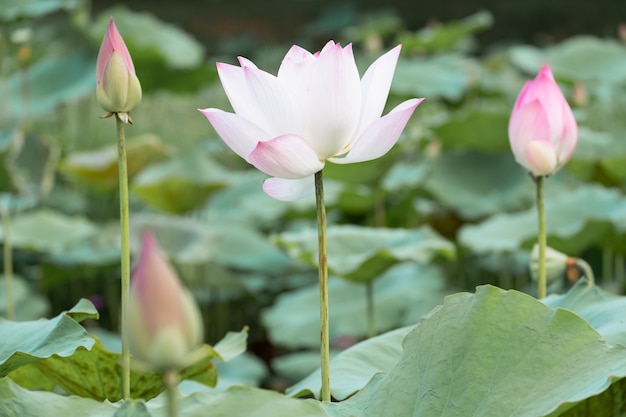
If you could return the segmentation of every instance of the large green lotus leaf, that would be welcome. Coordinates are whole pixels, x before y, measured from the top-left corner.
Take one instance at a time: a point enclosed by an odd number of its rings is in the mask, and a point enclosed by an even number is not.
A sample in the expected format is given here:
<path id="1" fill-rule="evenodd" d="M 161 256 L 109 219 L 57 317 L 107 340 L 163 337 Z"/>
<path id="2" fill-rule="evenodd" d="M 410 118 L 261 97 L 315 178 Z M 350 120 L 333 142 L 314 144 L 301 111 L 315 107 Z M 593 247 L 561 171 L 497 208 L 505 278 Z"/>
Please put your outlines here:
<path id="1" fill-rule="evenodd" d="M 12 281 L 12 291 L 14 310 L 14 317 L 16 321 L 35 320 L 46 315 L 50 307 L 48 300 L 35 292 L 33 290 L 24 279 L 14 274 Z M 7 287 L 4 275 L 0 275 L 0 317 L 6 317 L 7 307 L 7 302 L 6 291 Z"/>
<path id="2" fill-rule="evenodd" d="M 598 242 L 605 240 L 615 233 L 618 240 L 626 221 L 626 199 L 615 190 L 593 185 L 579 187 L 573 191 L 554 194 L 546 193 L 546 203 L 547 233 L 551 246 L 563 252 L 573 255 Z M 530 248 L 537 237 L 537 216 L 535 206 L 525 211 L 507 214 L 496 214 L 480 224 L 462 226 L 459 235 L 459 242 L 476 253 L 481 254 L 492 252 L 514 251 L 521 247 Z"/>
<path id="3" fill-rule="evenodd" d="M 92 349 L 88 351 L 81 350 L 66 358 L 54 357 L 40 361 L 29 366 L 29 370 L 36 374 L 42 374 L 50 381 L 72 394 L 99 400 L 119 401 L 121 397 L 121 354 L 107 349 L 96 339 Z M 199 358 L 180 372 L 180 380 L 190 380 L 211 387 L 216 386 L 218 375 L 212 359 L 231 360 L 245 351 L 248 331 L 245 329 L 240 332 L 230 332 L 213 348 L 208 345 L 203 345 L 200 350 Z M 131 371 L 131 398 L 152 399 L 164 390 L 161 374 L 144 371 L 139 366 Z M 23 371 L 20 377 L 25 378 L 26 376 Z"/>
<path id="4" fill-rule="evenodd" d="M 565 294 L 559 295 L 551 295 L 541 300 L 546 304 L 555 308 L 559 307 L 572 311 L 585 319 L 611 344 L 617 344 L 626 345 L 626 329 L 623 322 L 626 312 L 626 297 L 613 294 L 608 292 L 597 286 L 589 286 L 586 280 L 579 280 L 577 284 Z"/>
<path id="5" fill-rule="evenodd" d="M 535 193 L 532 183 L 525 171 L 518 166 L 510 154 L 492 153 L 485 153 L 477 151 L 468 150 L 464 151 L 446 151 L 438 159 L 433 162 L 431 173 L 423 186 L 433 195 L 438 202 L 453 209 L 465 219 L 475 219 L 489 215 L 493 213 L 513 210 L 527 206 L 533 201 Z M 496 177 L 498 182 L 493 182 Z"/>
<path id="6" fill-rule="evenodd" d="M 175 69 L 188 69 L 196 67 L 202 63 L 204 51 L 202 45 L 195 39 L 181 29 L 167 23 L 148 13 L 135 12 L 123 6 L 116 6 L 101 13 L 90 27 L 93 40 L 100 44 L 110 17 L 115 18 L 115 23 L 130 51 L 136 64 L 143 59 L 152 60 L 156 59 Z M 137 65 L 139 78 L 141 79 L 141 69 Z"/>
<path id="7" fill-rule="evenodd" d="M 24 133 L 17 129 L 12 130 L 0 133 L 0 192 L 5 193 L 16 193 L 22 188 L 23 184 L 21 184 L 19 174 L 16 169 L 15 162 L 18 153 L 22 148 L 24 140 Z"/>
<path id="8" fill-rule="evenodd" d="M 349 225 L 328 226 L 327 238 L 328 268 L 331 274 L 337 275 L 351 281 L 360 282 L 366 282 L 374 279 L 391 266 L 399 262 L 410 260 L 422 263 L 429 262 L 439 256 L 450 258 L 455 257 L 455 249 L 452 243 L 443 238 L 429 227 L 425 226 L 413 230 L 403 229 L 378 228 Z M 317 229 L 303 229 L 296 232 L 288 232 L 278 235 L 275 239 L 278 245 L 286 249 L 289 254 L 294 258 L 300 259 L 312 266 L 317 266 L 318 248 Z"/>
<path id="9" fill-rule="evenodd" d="M 626 347 L 609 345 L 586 321 L 570 311 L 551 308 L 530 296 L 516 291 L 506 291 L 490 286 L 478 287 L 475 294 L 457 294 L 447 297 L 444 304 L 431 312 L 404 339 L 402 356 L 394 368 L 386 374 L 379 374 L 362 390 L 344 402 L 323 404 L 332 416 L 454 416 L 534 417 L 559 415 L 575 405 L 606 390 L 612 383 L 626 376 Z M 615 415 L 596 409 L 592 415 Z"/>
<path id="10" fill-rule="evenodd" d="M 42 59 L 29 68 L 29 97 L 28 116 L 33 117 L 54 109 L 60 103 L 81 97 L 88 93 L 93 93 L 95 84 L 95 58 L 81 53 L 76 53 L 69 55 Z M 8 78 L 4 98 L 11 103 L 22 103 L 22 72 L 17 72 Z M 9 111 L 4 117 L 15 118 L 21 118 L 25 117 L 23 105 L 11 105 L 5 109 Z"/>
<path id="11" fill-rule="evenodd" d="M 442 98 L 452 101 L 459 101 L 470 87 L 470 73 L 478 70 L 476 64 L 465 56 L 458 54 L 442 54 L 425 58 L 400 59 L 397 65 L 391 90 L 392 93 L 403 96 L 412 96 L 433 98 Z"/>
<path id="12" fill-rule="evenodd" d="M 0 319 L 0 334 L 11 336 L 0 338 L 0 376 L 5 376 L 12 371 L 20 367 L 52 357 L 66 357 L 93 347 L 94 341 L 85 330 L 72 316 L 82 319 L 88 317 L 95 318 L 93 306 L 89 303 L 81 302 L 69 312 L 59 314 L 54 319 L 20 322 L 16 322 Z"/>
<path id="13" fill-rule="evenodd" d="M 510 50 L 510 56 L 514 64 L 518 66 L 527 72 L 534 73 L 538 71 L 541 65 L 550 64 L 555 76 L 568 78 L 575 81 L 601 81 L 613 84 L 620 84 L 626 81 L 626 45 L 612 39 L 603 39 L 585 35 L 570 38 L 544 50 L 527 46 L 515 47 Z"/>
<path id="14" fill-rule="evenodd" d="M 117 145 L 111 145 L 95 150 L 75 152 L 67 156 L 60 165 L 60 170 L 71 177 L 100 189 L 109 190 L 117 189 L 119 185 L 118 154 Z M 168 155 L 168 149 L 158 136 L 150 133 L 146 133 L 129 139 L 126 144 L 128 177 L 131 181 L 138 173 L 151 164 L 161 161 Z"/>
<path id="15" fill-rule="evenodd" d="M 415 326 L 406 326 L 366 340 L 355 345 L 338 354 L 330 361 L 331 393 L 332 397 L 340 401 L 344 400 L 363 388 L 376 373 L 389 371 L 396 365 L 402 354 L 402 340 Z M 307 396 L 312 394 L 318 399 L 320 398 L 321 384 L 321 373 L 319 369 L 298 383 L 288 388 L 286 392 L 288 395 L 301 396 Z"/>
<path id="16" fill-rule="evenodd" d="M 69 216 L 47 209 L 40 210 L 19 214 L 12 219 L 10 232 L 12 244 L 14 248 L 52 253 L 60 253 L 76 243 L 97 233 L 97 227 L 84 218 Z M 0 234 L 0 239 L 4 234 L 4 230 Z"/>
<path id="17" fill-rule="evenodd" d="M 465 51 L 472 46 L 471 35 L 489 28 L 493 23 L 493 15 L 487 11 L 480 11 L 457 21 L 447 22 L 442 24 L 438 23 L 431 24 L 415 33 L 405 33 L 400 35 L 397 40 L 397 43 L 402 44 L 405 51 L 414 54 L 437 53 L 455 51 Z"/>
<path id="18" fill-rule="evenodd" d="M 182 214 L 198 208 L 203 205 L 209 196 L 226 186 L 227 180 L 224 174 L 224 168 L 197 152 L 191 152 L 171 159 L 164 163 L 153 165 L 142 171 L 133 181 L 131 191 L 138 196 L 148 205 L 168 213 Z"/>
<path id="19" fill-rule="evenodd" d="M 415 318 L 427 313 L 442 300 L 447 293 L 445 289 L 445 278 L 441 269 L 434 266 L 422 266 L 412 263 L 403 263 L 392 268 L 373 282 L 375 325 L 378 333 L 407 323 L 407 317 Z M 290 348 L 311 347 L 319 347 L 319 285 L 313 285 L 280 295 L 274 305 L 262 312 L 262 321 L 268 331 L 270 340 L 276 344 Z M 366 316 L 366 285 L 354 283 L 331 277 L 329 281 L 329 295 L 330 333 L 331 343 L 345 337 L 363 338 L 368 334 Z"/>
<path id="20" fill-rule="evenodd" d="M 249 225 L 224 222 L 217 223 L 200 221 L 195 219 L 151 214 L 137 214 L 131 218 L 131 249 L 138 254 L 141 230 L 150 229 L 155 233 L 160 246 L 167 255 L 177 262 L 188 264 L 205 263 L 210 260 L 226 266 L 249 270 L 255 270 L 275 273 L 292 264 L 291 259 L 281 251 L 270 243 L 266 237 Z"/>
<path id="21" fill-rule="evenodd" d="M 567 169 L 586 181 L 596 181 L 608 186 L 613 186 L 623 184 L 626 180 L 626 142 L 620 134 L 609 132 L 600 132 L 581 126 L 579 129 L 579 139 L 575 153 L 572 159 L 567 165 Z"/>
<path id="22" fill-rule="evenodd" d="M 38 0 L 4 0 L 3 3 L 2 8 L 0 8 L 0 19 L 7 21 L 14 20 L 18 18 L 35 18 L 54 12 L 61 10 L 73 11 L 82 5 L 81 0 L 48 0 L 44 1 Z"/>
<path id="23" fill-rule="evenodd" d="M 27 417 L 56 417 L 62 415 L 98 417 L 154 417 L 167 415 L 167 404 L 165 398 L 161 396 L 148 402 L 127 400 L 115 403 L 95 401 L 91 399 L 74 396 L 64 396 L 47 392 L 28 391 L 15 384 L 8 378 L 0 379 L 0 415 Z M 222 393 L 213 393 L 199 392 L 180 397 L 178 403 L 180 415 L 187 417 L 206 417 L 208 409 L 211 416 L 220 417 L 230 416 L 247 417 L 328 417 L 328 413 L 324 411 L 318 402 L 310 400 L 301 400 L 290 398 L 273 391 L 243 386 L 232 388 Z"/>
<path id="24" fill-rule="evenodd" d="M 452 114 L 450 118 L 443 124 L 433 129 L 437 138 L 441 139 L 443 145 L 457 148 L 487 151 L 510 151 L 507 133 L 508 123 L 510 116 L 510 108 L 500 105 L 496 106 L 473 106 L 462 109 Z"/>

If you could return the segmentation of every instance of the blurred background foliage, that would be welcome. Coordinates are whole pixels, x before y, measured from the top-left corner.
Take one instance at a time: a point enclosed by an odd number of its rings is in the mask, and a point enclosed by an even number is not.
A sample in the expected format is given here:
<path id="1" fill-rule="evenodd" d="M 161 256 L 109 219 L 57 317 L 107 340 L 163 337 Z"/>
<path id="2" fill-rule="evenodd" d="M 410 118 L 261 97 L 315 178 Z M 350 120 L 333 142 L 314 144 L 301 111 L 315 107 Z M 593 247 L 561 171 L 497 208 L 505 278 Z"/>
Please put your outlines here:
<path id="1" fill-rule="evenodd" d="M 11 216 L 10 232 L 18 281 L 15 292 L 18 319 L 31 319 L 69 309 L 81 297 L 90 298 L 100 310 L 99 326 L 116 332 L 119 315 L 119 256 L 116 139 L 112 121 L 98 118 L 103 114 L 95 99 L 95 60 L 107 19 L 112 15 L 132 54 L 145 94 L 127 131 L 131 203 L 132 251 L 137 251 L 140 231 L 149 226 L 202 306 L 209 344 L 218 340 L 228 331 L 250 325 L 250 349 L 255 355 L 254 379 L 276 388 L 297 380 L 316 366 L 317 314 L 315 255 L 315 219 L 313 199 L 289 204 L 273 200 L 260 190 L 264 177 L 225 147 L 197 108 L 230 108 L 215 71 L 215 61 L 235 62 L 237 54 L 251 58 L 259 67 L 274 73 L 291 43 L 315 50 L 330 38 L 353 43 L 360 70 L 397 43 L 403 44 L 387 108 L 409 97 L 426 97 L 391 153 L 371 163 L 326 167 L 331 273 L 331 334 L 333 347 L 340 350 L 372 333 L 366 322 L 366 298 L 373 293 L 375 333 L 414 323 L 449 293 L 487 283 L 529 291 L 528 256 L 535 238 L 534 185 L 510 154 L 506 129 L 511 107 L 525 80 L 533 77 L 541 65 L 549 62 L 580 123 L 580 142 L 572 162 L 546 183 L 549 244 L 569 254 L 590 260 L 602 285 L 620 294 L 625 290 L 626 166 L 626 27 L 618 20 L 626 14 L 626 3 L 569 1 L 394 2 L 252 1 L 125 2 L 74 0 L 5 0 L 0 16 L 0 209 Z M 5 310 L 3 284 L 0 288 L 0 313 Z M 268 364 L 273 372 L 258 371 Z"/>

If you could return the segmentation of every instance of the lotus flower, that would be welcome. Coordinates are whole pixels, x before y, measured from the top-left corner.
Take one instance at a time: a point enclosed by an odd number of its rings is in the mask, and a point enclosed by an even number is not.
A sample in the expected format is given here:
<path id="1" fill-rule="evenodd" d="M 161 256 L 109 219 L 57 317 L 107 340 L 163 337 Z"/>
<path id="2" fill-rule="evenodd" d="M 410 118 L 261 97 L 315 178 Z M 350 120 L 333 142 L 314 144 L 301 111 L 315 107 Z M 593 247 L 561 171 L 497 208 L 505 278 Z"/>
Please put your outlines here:
<path id="1" fill-rule="evenodd" d="M 128 122 L 127 113 L 138 105 L 142 97 L 141 85 L 135 73 L 134 64 L 127 48 L 111 17 L 99 51 L 96 64 L 97 98 L 102 108 L 109 113 L 121 113 L 124 121 Z"/>
<path id="2" fill-rule="evenodd" d="M 235 112 L 231 113 L 214 108 L 200 109 L 229 147 L 253 166 L 272 177 L 264 182 L 263 189 L 271 196 L 280 200 L 294 200 L 313 193 L 313 175 L 324 167 L 326 161 L 342 164 L 361 162 L 375 159 L 387 153 L 396 142 L 413 112 L 424 99 L 410 99 L 398 105 L 385 116 L 381 117 L 387 98 L 401 46 L 396 47 L 379 58 L 372 64 L 361 79 L 354 59 L 351 44 L 344 48 L 330 40 L 321 51 L 313 54 L 298 46 L 293 46 L 284 58 L 276 77 L 259 69 L 248 59 L 239 56 L 239 66 L 218 63 L 217 68 L 222 85 Z"/>
<path id="3" fill-rule="evenodd" d="M 203 334 L 201 316 L 193 297 L 182 285 L 173 269 L 160 252 L 155 239 L 151 233 L 146 232 L 143 237 L 141 252 L 132 277 L 130 293 L 128 336 L 131 353 L 143 362 L 158 370 L 176 369 L 184 366 L 189 355 L 202 341 Z"/>
<path id="4" fill-rule="evenodd" d="M 511 115 L 508 132 L 511 147 L 516 161 L 527 169 L 535 176 L 546 176 L 554 173 L 567 163 L 574 152 L 578 138 L 578 128 L 572 111 L 555 81 L 549 66 L 544 66 L 533 81 L 528 81 L 518 96 Z"/>

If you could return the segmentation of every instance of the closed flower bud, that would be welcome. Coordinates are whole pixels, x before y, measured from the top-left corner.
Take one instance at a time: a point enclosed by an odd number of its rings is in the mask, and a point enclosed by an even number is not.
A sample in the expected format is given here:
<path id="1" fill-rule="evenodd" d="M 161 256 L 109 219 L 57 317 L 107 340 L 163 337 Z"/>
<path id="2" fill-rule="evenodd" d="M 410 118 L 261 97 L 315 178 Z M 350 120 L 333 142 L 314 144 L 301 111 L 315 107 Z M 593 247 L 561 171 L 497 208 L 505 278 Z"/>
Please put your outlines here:
<path id="1" fill-rule="evenodd" d="M 161 253 L 152 233 L 146 232 L 143 237 L 141 253 L 132 277 L 130 294 L 128 334 L 130 351 L 138 359 L 153 369 L 163 371 L 180 369 L 185 366 L 191 352 L 202 343 L 203 335 L 202 321 L 199 310 L 191 294 L 183 287 L 174 270 Z"/>
<path id="2" fill-rule="evenodd" d="M 511 148 L 517 162 L 531 172 L 535 177 L 551 175 L 557 171 L 567 163 L 574 152 L 578 138 L 578 127 L 572 111 L 555 81 L 549 66 L 544 66 L 533 81 L 528 81 L 518 96 L 511 115 L 508 130 Z"/>
<path id="3" fill-rule="evenodd" d="M 97 98 L 102 108 L 109 113 L 121 113 L 126 114 L 140 103 L 142 96 L 141 85 L 135 73 L 134 64 L 127 48 L 111 17 L 101 45 L 96 64 Z M 128 116 L 124 115 L 121 120 L 128 121 Z"/>
<path id="4" fill-rule="evenodd" d="M 569 265 L 569 261 L 570 257 L 554 249 L 547 247 L 546 250 L 546 279 L 548 283 L 555 281 L 562 277 L 566 271 Z M 535 244 L 531 252 L 530 267 L 531 278 L 535 281 L 537 281 L 539 272 L 539 248 L 538 244 Z"/>

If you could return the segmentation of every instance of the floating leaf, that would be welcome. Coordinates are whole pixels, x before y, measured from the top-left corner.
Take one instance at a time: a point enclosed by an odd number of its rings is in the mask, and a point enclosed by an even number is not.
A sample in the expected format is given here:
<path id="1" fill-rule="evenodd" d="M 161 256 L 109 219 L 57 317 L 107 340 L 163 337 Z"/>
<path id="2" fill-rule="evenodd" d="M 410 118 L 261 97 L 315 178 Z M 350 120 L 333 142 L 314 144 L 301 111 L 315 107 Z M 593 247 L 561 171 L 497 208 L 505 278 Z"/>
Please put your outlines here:
<path id="1" fill-rule="evenodd" d="M 416 326 L 406 326 L 366 340 L 355 345 L 338 354 L 330 361 L 331 377 L 331 396 L 340 401 L 346 399 L 365 386 L 376 373 L 389 371 L 396 365 L 402 354 L 402 339 Z M 321 371 L 318 369 L 299 383 L 287 389 L 287 395 L 301 396 L 314 395 L 316 399 L 320 399 L 321 383 Z"/>
<path id="2" fill-rule="evenodd" d="M 79 351 L 93 348 L 94 340 L 90 337 L 82 326 L 64 312 L 52 319 L 23 322 L 16 322 L 0 319 L 0 334 L 11 335 L 0 339 L 0 376 L 5 376 L 10 372 L 18 368 L 53 356 L 60 357 L 68 357 Z"/>
<path id="3" fill-rule="evenodd" d="M 618 191 L 597 186 L 589 185 L 580 187 L 573 191 L 554 194 L 546 193 L 546 200 L 545 204 L 549 245 L 562 252 L 574 255 L 600 241 L 614 245 L 621 244 L 619 238 L 626 222 L 626 199 Z M 524 211 L 508 214 L 496 214 L 480 224 L 463 226 L 459 235 L 459 242 L 478 254 L 493 252 L 514 251 L 521 247 L 530 248 L 537 235 L 537 216 L 535 206 Z M 616 236 L 615 240 L 607 241 L 607 237 Z"/>
<path id="4" fill-rule="evenodd" d="M 397 65 L 391 91 L 395 94 L 406 96 L 428 97 L 432 99 L 440 97 L 452 101 L 459 101 L 469 87 L 469 73 L 475 65 L 468 58 L 455 54 L 444 54 L 423 58 L 400 59 Z"/>
<path id="5" fill-rule="evenodd" d="M 165 212 L 179 214 L 186 213 L 203 205 L 209 196 L 226 186 L 227 181 L 222 167 L 206 158 L 201 154 L 195 151 L 179 157 L 175 157 L 164 163 L 153 165 L 141 172 L 132 183 L 132 192 L 140 197 L 145 203 Z"/>
<path id="6" fill-rule="evenodd" d="M 458 112 L 452 113 L 451 117 L 443 124 L 433 129 L 437 138 L 441 139 L 444 146 L 467 149 L 486 151 L 510 151 L 507 131 L 510 114 L 510 109 L 501 105 L 494 108 L 485 106 L 464 108 Z"/>
<path id="7" fill-rule="evenodd" d="M 534 199 L 534 188 L 526 172 L 517 165 L 510 154 L 493 154 L 467 150 L 468 151 L 452 151 L 444 152 L 438 159 L 433 162 L 431 172 L 424 184 L 425 188 L 443 205 L 452 208 L 464 218 L 469 219 L 475 219 L 499 212 L 508 211 L 528 206 Z M 497 177 L 497 186 L 495 181 Z"/>
<path id="8" fill-rule="evenodd" d="M 109 19 L 112 16 L 130 51 L 135 62 L 143 60 L 157 60 L 165 63 L 168 67 L 176 69 L 190 69 L 198 66 L 202 63 L 204 51 L 202 45 L 190 35 L 182 30 L 159 19 L 151 14 L 135 12 L 123 6 L 116 6 L 105 11 L 99 15 L 94 23 L 90 26 L 93 39 L 100 43 Z M 137 74 L 141 79 L 141 73 Z"/>
<path id="9" fill-rule="evenodd" d="M 0 379 L 0 414 L 9 416 L 32 417 L 56 417 L 60 415 L 83 415 L 93 417 L 109 417 L 113 416 L 136 417 L 154 417 L 167 415 L 167 401 L 160 397 L 148 402 L 129 400 L 117 403 L 99 402 L 91 399 L 74 396 L 67 396 L 46 392 L 28 391 L 15 384 L 8 378 Z M 222 393 L 212 393 L 200 392 L 179 398 L 178 404 L 181 415 L 187 417 L 205 417 L 209 409 L 214 416 L 260 417 L 329 417 L 318 402 L 297 400 L 272 391 L 243 386 L 232 388 Z"/>
<path id="10" fill-rule="evenodd" d="M 79 0 L 48 0 L 44 1 L 38 0 L 4 0 L 2 8 L 0 8 L 0 19 L 7 21 L 15 20 L 19 18 L 35 18 L 61 10 L 71 11 L 79 8 L 83 3 Z"/>
<path id="11" fill-rule="evenodd" d="M 626 330 L 624 326 L 624 318 L 626 315 L 626 297 L 617 295 L 610 293 L 595 285 L 589 286 L 586 280 L 579 280 L 577 284 L 566 293 L 562 295 L 551 295 L 542 300 L 545 304 L 555 308 L 559 307 L 572 311 L 588 321 L 610 344 L 617 344 L 626 345 Z"/>
<path id="12" fill-rule="evenodd" d="M 603 392 L 615 381 L 626 376 L 626 347 L 608 345 L 588 323 L 570 311 L 550 308 L 526 294 L 486 286 L 478 288 L 475 294 L 456 294 L 446 298 L 445 303 L 423 319 L 404 339 L 402 357 L 389 373 L 376 375 L 365 388 L 344 402 L 323 404 L 332 416 L 357 415 L 361 417 L 386 415 L 403 416 L 507 416 L 528 417 L 557 416 L 579 403 Z M 614 415 L 599 409 L 594 409 L 594 415 Z"/>
<path id="13" fill-rule="evenodd" d="M 13 105 L 7 107 L 9 118 L 22 118 L 27 115 L 36 116 L 51 110 L 61 103 L 81 97 L 88 93 L 93 94 L 95 82 L 95 58 L 81 53 L 76 53 L 69 55 L 42 59 L 29 68 L 29 104 L 27 114 L 22 105 Z M 12 103 L 22 103 L 22 73 L 18 72 L 8 78 L 6 88 L 6 99 Z"/>
<path id="14" fill-rule="evenodd" d="M 71 177 L 101 189 L 108 190 L 117 189 L 119 182 L 118 159 L 118 149 L 116 145 L 112 145 L 97 150 L 76 152 L 70 155 L 61 163 L 60 170 Z M 169 154 L 167 148 L 157 135 L 147 133 L 130 139 L 126 143 L 128 176 L 129 180 L 133 179 L 138 173 L 151 164 L 161 161 Z"/>
<path id="15" fill-rule="evenodd" d="M 455 250 L 453 245 L 427 226 L 415 230 L 365 227 L 348 225 L 330 226 L 327 231 L 328 261 L 328 267 L 331 274 L 337 275 L 349 280 L 359 282 L 366 282 L 374 279 L 391 266 L 399 262 L 409 260 L 423 263 L 428 262 L 439 256 L 450 258 L 455 257 Z M 300 259 L 313 266 L 317 266 L 317 230 L 311 229 L 304 229 L 297 232 L 289 232 L 278 235 L 275 239 L 280 246 L 286 249 L 293 258 Z"/>
<path id="16" fill-rule="evenodd" d="M 376 331 L 384 331 L 402 325 L 414 323 L 417 318 L 427 313 L 442 300 L 446 293 L 444 288 L 445 282 L 443 273 L 439 268 L 432 266 L 427 267 L 409 263 L 403 263 L 392 268 L 376 280 L 373 288 Z M 276 344 L 290 348 L 311 347 L 319 347 L 319 286 L 313 285 L 279 296 L 274 305 L 262 312 L 262 320 L 268 331 L 270 340 Z M 330 341 L 345 337 L 363 338 L 368 334 L 366 316 L 366 289 L 364 285 L 331 278 L 329 282 Z"/>

